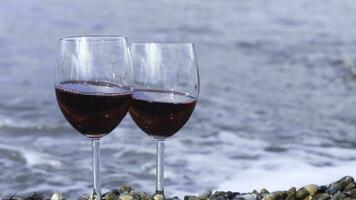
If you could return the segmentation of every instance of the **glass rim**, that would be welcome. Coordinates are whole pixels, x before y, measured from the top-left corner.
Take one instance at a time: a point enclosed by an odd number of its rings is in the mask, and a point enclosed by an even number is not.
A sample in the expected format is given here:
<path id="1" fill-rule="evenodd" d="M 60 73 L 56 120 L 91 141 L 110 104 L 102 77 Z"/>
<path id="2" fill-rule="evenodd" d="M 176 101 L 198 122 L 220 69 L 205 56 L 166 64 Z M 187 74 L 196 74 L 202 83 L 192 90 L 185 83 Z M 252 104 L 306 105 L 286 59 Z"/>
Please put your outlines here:
<path id="1" fill-rule="evenodd" d="M 194 46 L 194 43 L 186 42 L 145 42 L 137 41 L 139 42 L 132 41 L 134 42 L 130 42 L 130 44 L 165 44 L 169 45 L 167 44 L 178 45 L 190 45 Z"/>
<path id="2" fill-rule="evenodd" d="M 59 38 L 60 43 L 61 42 L 65 41 L 74 42 L 78 40 L 79 39 L 88 39 L 94 41 L 109 41 L 126 40 L 127 42 L 127 37 L 118 35 L 76 35 L 72 36 L 68 36 Z"/>

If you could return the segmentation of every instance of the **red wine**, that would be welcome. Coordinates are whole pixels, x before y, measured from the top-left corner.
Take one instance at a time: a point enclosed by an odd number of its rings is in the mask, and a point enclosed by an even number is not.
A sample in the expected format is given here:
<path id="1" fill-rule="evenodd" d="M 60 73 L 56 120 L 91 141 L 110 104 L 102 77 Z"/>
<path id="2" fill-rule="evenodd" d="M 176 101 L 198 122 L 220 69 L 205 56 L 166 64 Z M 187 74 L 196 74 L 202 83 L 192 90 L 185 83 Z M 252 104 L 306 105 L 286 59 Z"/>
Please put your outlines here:
<path id="1" fill-rule="evenodd" d="M 143 131 L 149 135 L 159 139 L 163 139 L 169 137 L 173 135 L 177 132 L 183 127 L 190 117 L 194 109 L 196 102 L 194 97 L 185 95 L 181 93 L 174 92 L 168 91 L 146 90 L 136 90 L 133 94 L 130 108 L 129 112 L 131 116 L 135 122 Z"/>
<path id="2" fill-rule="evenodd" d="M 121 87 L 115 84 L 108 82 L 82 81 L 67 81 L 56 85 L 55 90 L 58 103 L 63 115 L 74 128 L 84 135 L 91 138 L 99 138 L 111 132 L 122 120 L 128 111 L 130 105 L 132 92 L 126 88 Z"/>

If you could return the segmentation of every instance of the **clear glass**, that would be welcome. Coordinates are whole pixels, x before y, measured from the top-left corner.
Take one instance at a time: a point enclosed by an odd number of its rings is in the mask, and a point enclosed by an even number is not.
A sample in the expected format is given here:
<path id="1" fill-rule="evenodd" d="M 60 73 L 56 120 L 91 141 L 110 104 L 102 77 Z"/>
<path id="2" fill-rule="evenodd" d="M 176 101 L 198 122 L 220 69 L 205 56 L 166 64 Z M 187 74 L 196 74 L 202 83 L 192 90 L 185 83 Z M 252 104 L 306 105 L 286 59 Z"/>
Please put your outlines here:
<path id="1" fill-rule="evenodd" d="M 164 195 L 164 140 L 169 137 L 177 133 L 185 124 L 193 112 L 199 93 L 199 76 L 197 63 L 193 44 L 189 43 L 131 43 L 132 62 L 134 70 L 134 90 L 133 97 L 130 109 L 130 115 L 138 126 L 147 134 L 156 139 L 156 194 L 160 194 Z"/>
<path id="2" fill-rule="evenodd" d="M 130 104 L 133 86 L 132 68 L 127 39 L 123 37 L 113 36 L 79 36 L 77 37 L 69 37 L 60 39 L 60 50 L 58 62 L 55 72 L 55 90 L 58 104 L 64 116 L 71 125 L 79 132 L 92 140 L 93 160 L 93 197 L 97 200 L 101 199 L 100 160 L 100 138 L 108 134 L 117 126 L 128 111 Z"/>

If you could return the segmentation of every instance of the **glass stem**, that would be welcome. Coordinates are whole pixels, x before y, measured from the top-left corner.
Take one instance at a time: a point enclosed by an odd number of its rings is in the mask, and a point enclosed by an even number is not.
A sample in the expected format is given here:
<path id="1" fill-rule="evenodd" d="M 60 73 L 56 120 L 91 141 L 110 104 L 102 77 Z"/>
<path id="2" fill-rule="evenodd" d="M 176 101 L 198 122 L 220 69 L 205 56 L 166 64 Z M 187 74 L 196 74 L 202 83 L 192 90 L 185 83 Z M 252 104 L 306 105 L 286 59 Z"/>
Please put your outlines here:
<path id="1" fill-rule="evenodd" d="M 156 142 L 156 181 L 156 194 L 164 194 L 164 140 L 161 140 L 157 139 Z"/>
<path id="2" fill-rule="evenodd" d="M 98 139 L 92 139 L 92 143 L 93 159 L 93 198 L 96 200 L 100 200 L 101 198 L 101 186 L 100 167 L 100 140 Z"/>

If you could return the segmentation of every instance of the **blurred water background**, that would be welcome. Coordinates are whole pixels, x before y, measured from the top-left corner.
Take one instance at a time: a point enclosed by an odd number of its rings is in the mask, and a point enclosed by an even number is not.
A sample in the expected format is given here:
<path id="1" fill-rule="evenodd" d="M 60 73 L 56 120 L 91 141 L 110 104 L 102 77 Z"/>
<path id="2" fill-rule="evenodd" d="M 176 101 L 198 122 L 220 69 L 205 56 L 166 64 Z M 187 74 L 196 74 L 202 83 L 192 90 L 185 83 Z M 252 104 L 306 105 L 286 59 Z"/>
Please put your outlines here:
<path id="1" fill-rule="evenodd" d="M 166 0 L 144 1 L 134 0 L 70 1 L 48 0 L 2 0 L 0 7 L 0 167 L 0 194 L 27 194 L 36 190 L 48 194 L 55 191 L 63 192 L 72 198 L 89 193 L 91 186 L 91 150 L 90 141 L 73 130 L 64 119 L 57 106 L 53 86 L 53 73 L 58 51 L 58 37 L 86 34 L 112 34 L 125 35 L 132 41 L 182 41 L 195 43 L 201 75 L 201 94 L 196 110 L 185 128 L 167 141 L 166 156 L 166 191 L 168 195 L 195 194 L 210 188 L 245 192 L 264 187 L 271 190 L 279 189 L 311 183 L 324 184 L 346 175 L 356 176 L 356 82 L 356 1 L 352 0 L 242 0 L 238 1 L 188 0 L 172 1 Z M 133 185 L 136 189 L 152 193 L 154 189 L 155 146 L 153 140 L 140 131 L 128 115 L 115 131 L 102 139 L 102 183 L 105 191 L 125 183 Z"/>

